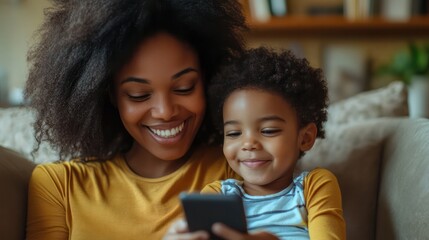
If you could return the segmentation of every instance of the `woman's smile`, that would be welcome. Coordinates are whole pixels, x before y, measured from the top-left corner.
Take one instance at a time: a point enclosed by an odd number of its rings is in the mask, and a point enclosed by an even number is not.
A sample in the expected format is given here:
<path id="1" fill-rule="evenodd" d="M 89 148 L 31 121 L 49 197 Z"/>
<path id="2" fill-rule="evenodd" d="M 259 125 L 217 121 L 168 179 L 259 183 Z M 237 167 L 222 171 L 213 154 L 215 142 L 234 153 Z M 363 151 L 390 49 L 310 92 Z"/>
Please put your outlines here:
<path id="1" fill-rule="evenodd" d="M 184 122 L 183 122 L 178 126 L 167 129 L 161 129 L 153 128 L 148 126 L 149 130 L 154 134 L 160 137 L 167 138 L 175 137 L 176 136 L 183 131 L 184 126 Z"/>
<path id="2" fill-rule="evenodd" d="M 165 124 L 166 126 L 162 124 L 155 126 L 146 126 L 149 131 L 154 139 L 161 144 L 173 144 L 179 141 L 185 133 L 186 131 L 186 124 L 184 124 L 188 121 L 184 121 L 179 124 L 175 126 L 171 126 L 171 124 Z"/>

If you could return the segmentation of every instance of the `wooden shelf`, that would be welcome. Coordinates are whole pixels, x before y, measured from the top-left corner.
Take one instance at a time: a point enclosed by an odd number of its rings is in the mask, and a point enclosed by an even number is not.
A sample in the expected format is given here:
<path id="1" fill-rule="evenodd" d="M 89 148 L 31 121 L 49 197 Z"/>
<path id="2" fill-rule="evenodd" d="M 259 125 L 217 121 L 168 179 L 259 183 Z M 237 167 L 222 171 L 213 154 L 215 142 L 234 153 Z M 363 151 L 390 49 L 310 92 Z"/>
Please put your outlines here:
<path id="1" fill-rule="evenodd" d="M 396 21 L 391 21 L 380 18 L 373 18 L 361 20 L 349 20 L 341 16 L 290 16 L 292 17 L 273 18 L 267 22 L 257 22 L 250 20 L 248 22 L 252 33 L 256 34 L 279 33 L 291 33 L 305 35 L 318 35 L 322 34 L 347 35 L 357 36 L 362 35 L 366 37 L 371 35 L 382 36 L 380 35 L 399 36 L 405 34 L 415 36 L 429 36 L 429 16 L 415 17 L 406 22 Z"/>

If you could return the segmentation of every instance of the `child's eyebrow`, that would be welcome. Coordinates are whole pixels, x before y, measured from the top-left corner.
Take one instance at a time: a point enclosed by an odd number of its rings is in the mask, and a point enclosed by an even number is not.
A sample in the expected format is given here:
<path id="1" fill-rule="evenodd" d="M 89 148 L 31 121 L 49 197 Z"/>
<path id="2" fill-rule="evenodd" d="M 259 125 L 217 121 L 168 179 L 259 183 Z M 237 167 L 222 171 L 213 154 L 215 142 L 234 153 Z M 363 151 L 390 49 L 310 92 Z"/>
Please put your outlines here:
<path id="1" fill-rule="evenodd" d="M 230 120 L 232 121 L 228 121 L 224 122 L 223 126 L 224 124 L 224 126 L 228 125 L 232 125 L 239 124 L 239 122 L 234 120 Z"/>
<path id="2" fill-rule="evenodd" d="M 259 122 L 260 121 L 277 121 L 286 122 L 286 120 L 278 116 L 274 115 L 270 116 L 267 116 L 260 118 Z"/>
<path id="3" fill-rule="evenodd" d="M 274 115 L 270 116 L 266 116 L 259 119 L 258 120 L 259 122 L 270 121 L 277 121 L 286 122 L 286 120 L 278 116 Z M 239 121 L 235 120 L 230 120 L 232 121 L 228 121 L 224 122 L 223 126 L 230 125 L 234 125 L 239 124 Z"/>

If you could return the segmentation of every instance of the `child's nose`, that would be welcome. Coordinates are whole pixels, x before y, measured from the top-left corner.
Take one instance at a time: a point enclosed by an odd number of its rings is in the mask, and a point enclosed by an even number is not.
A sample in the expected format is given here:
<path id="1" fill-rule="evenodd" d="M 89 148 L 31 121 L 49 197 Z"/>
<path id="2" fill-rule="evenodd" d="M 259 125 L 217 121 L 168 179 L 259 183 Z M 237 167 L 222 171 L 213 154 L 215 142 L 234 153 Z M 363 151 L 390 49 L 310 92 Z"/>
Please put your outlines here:
<path id="1" fill-rule="evenodd" d="M 246 135 L 245 139 L 243 143 L 242 150 L 247 151 L 251 151 L 258 150 L 262 147 L 261 146 L 258 140 L 251 134 L 246 134 Z"/>

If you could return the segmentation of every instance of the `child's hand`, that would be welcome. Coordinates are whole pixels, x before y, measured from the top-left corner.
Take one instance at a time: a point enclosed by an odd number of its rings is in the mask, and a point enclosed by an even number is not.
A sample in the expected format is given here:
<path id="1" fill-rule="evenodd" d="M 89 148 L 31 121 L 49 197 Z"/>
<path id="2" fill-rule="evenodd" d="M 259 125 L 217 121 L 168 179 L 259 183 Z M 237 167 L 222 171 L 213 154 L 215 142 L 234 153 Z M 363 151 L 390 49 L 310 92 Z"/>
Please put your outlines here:
<path id="1" fill-rule="evenodd" d="M 220 223 L 215 223 L 212 228 L 213 233 L 227 240 L 278 240 L 278 238 L 270 233 L 261 231 L 248 234 L 244 234 L 240 232 L 234 230 Z"/>
<path id="2" fill-rule="evenodd" d="M 168 233 L 164 236 L 163 240 L 207 240 L 209 239 L 209 235 L 207 232 L 203 231 L 198 231 L 190 233 L 187 226 L 187 222 L 183 219 L 179 219 L 173 223 L 167 232 Z"/>

